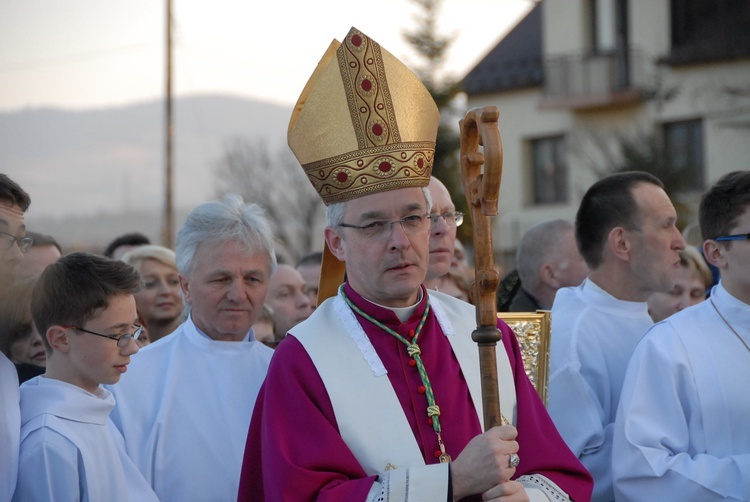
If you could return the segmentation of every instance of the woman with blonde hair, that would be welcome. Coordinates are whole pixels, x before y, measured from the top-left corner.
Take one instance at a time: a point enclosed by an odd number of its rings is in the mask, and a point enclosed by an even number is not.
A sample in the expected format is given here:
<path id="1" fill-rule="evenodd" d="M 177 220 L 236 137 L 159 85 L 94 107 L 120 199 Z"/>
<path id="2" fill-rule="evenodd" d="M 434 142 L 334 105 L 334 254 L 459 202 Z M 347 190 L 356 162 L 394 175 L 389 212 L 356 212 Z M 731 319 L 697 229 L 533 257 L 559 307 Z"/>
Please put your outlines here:
<path id="1" fill-rule="evenodd" d="M 648 299 L 648 310 L 654 322 L 658 322 L 685 308 L 701 302 L 705 300 L 707 291 L 712 282 L 711 272 L 705 260 L 699 251 L 695 247 L 689 246 L 679 252 L 680 258 L 680 268 L 673 289 L 667 293 L 653 292 Z"/>
<path id="2" fill-rule="evenodd" d="M 130 251 L 123 256 L 121 260 L 133 266 L 140 274 L 142 281 L 142 290 L 135 294 L 136 306 L 140 317 L 148 333 L 149 341 L 153 342 L 171 333 L 178 327 L 182 320 L 183 302 L 179 280 L 179 274 L 176 264 L 174 251 L 158 245 L 142 245 Z"/>

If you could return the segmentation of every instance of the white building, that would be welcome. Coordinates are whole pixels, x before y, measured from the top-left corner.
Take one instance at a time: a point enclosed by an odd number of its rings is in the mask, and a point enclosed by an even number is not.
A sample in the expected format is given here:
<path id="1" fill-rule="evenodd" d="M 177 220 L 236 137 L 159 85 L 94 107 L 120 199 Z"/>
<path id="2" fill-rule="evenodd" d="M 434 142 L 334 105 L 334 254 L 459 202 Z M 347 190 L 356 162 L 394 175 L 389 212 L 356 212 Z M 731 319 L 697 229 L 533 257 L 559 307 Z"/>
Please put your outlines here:
<path id="1" fill-rule="evenodd" d="M 611 170 L 619 156 L 619 138 L 652 138 L 664 152 L 668 168 L 682 169 L 680 177 L 686 189 L 672 198 L 685 204 L 685 219 L 693 216 L 700 193 L 727 172 L 750 168 L 750 2 L 745 0 L 543 0 L 462 80 L 469 107 L 496 106 L 500 109 L 500 128 L 505 151 L 499 215 L 495 220 L 494 246 L 499 253 L 513 253 L 523 233 L 538 220 L 563 217 L 573 221 L 581 196 L 600 175 L 596 170 Z"/>

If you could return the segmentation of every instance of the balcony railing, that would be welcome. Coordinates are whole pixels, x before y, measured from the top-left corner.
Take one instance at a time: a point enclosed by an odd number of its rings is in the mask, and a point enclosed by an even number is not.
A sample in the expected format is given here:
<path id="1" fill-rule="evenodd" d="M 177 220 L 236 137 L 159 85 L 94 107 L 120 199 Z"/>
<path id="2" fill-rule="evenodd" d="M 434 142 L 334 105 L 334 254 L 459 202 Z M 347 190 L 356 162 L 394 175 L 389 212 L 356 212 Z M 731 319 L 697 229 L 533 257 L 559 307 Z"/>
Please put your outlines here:
<path id="1" fill-rule="evenodd" d="M 544 63 L 544 96 L 542 105 L 546 107 L 583 109 L 625 105 L 640 101 L 642 93 L 643 63 L 638 51 L 629 51 L 626 58 L 613 54 L 566 55 L 547 58 Z"/>

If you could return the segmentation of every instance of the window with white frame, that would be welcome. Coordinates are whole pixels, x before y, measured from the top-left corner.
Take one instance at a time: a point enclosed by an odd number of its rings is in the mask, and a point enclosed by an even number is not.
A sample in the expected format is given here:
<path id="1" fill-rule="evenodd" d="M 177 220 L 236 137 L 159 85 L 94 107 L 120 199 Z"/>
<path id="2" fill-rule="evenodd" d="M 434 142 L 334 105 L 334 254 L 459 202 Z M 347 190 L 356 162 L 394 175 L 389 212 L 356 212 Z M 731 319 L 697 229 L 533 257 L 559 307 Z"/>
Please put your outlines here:
<path id="1" fill-rule="evenodd" d="M 537 205 L 566 203 L 568 199 L 568 173 L 564 136 L 556 136 L 531 140 L 531 149 L 533 198 L 532 202 Z"/>

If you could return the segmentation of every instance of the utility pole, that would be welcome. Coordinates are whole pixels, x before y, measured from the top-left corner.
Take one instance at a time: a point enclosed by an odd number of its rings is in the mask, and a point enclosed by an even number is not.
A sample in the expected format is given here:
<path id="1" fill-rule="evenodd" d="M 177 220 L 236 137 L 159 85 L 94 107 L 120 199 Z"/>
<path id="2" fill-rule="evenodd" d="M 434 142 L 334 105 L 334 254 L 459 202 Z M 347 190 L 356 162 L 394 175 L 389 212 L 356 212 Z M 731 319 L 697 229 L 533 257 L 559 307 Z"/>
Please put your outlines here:
<path id="1" fill-rule="evenodd" d="M 166 0 L 166 109 L 165 126 L 166 124 L 165 137 L 165 200 L 162 233 L 162 243 L 165 247 L 172 248 L 174 244 L 173 184 L 173 128 L 172 81 L 172 0 Z"/>

